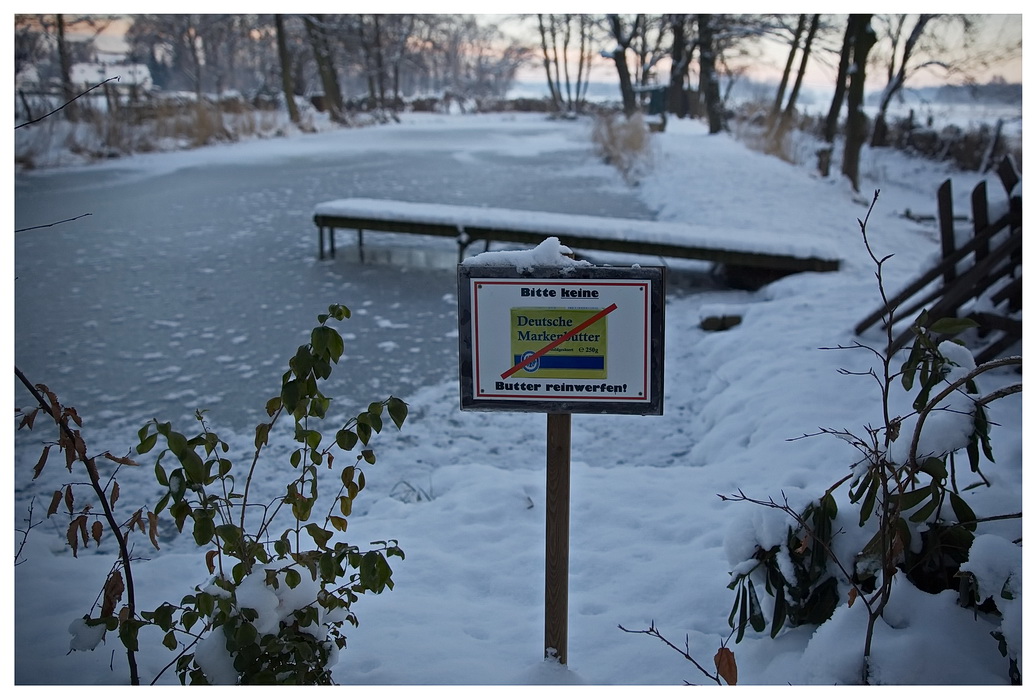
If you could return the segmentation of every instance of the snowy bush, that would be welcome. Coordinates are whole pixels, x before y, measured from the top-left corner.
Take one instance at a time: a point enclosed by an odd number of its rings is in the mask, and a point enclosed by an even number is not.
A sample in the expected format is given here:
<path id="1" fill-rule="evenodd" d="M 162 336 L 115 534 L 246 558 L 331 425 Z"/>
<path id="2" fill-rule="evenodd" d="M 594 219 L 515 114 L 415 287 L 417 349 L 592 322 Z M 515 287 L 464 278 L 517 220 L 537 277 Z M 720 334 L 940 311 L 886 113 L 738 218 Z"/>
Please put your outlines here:
<path id="1" fill-rule="evenodd" d="M 176 654 L 173 665 L 182 683 L 209 684 L 330 684 L 331 670 L 346 642 L 343 625 L 358 623 L 351 607 L 363 593 L 378 594 L 394 586 L 388 558 L 405 556 L 394 540 L 373 542 L 367 551 L 342 541 L 355 500 L 366 484 L 361 465 L 373 465 L 377 459 L 369 441 L 383 429 L 385 416 L 399 429 L 409 413 L 406 403 L 395 397 L 376 402 L 337 428 L 327 441 L 319 429 L 332 401 L 319 390 L 344 352 L 344 338 L 326 322 L 350 317 L 349 308 L 336 304 L 320 315 L 307 343 L 299 347 L 283 377 L 280 394 L 266 402 L 267 420 L 256 427 L 253 454 L 243 470 L 233 463 L 229 445 L 210 429 L 201 411 L 196 414 L 202 431 L 190 437 L 173 429 L 172 424 L 153 420 L 138 431 L 137 454 L 147 454 L 160 447 L 153 470 L 164 493 L 154 508 L 141 508 L 123 521 L 114 513 L 120 490 L 114 475 L 103 479 L 79 432 L 70 427 L 83 424 L 74 408 L 62 406 L 46 385 L 33 385 L 16 369 L 16 374 L 37 400 L 39 407 L 23 413 L 21 425 L 31 428 L 40 411 L 57 421 L 62 435 L 57 445 L 69 470 L 82 461 L 101 508 L 77 498 L 70 483 L 55 493 L 47 515 L 55 515 L 63 504 L 69 518 L 68 542 L 73 551 L 100 543 L 106 528 L 117 539 L 119 555 L 90 614 L 70 624 L 71 650 L 92 651 L 109 631 L 115 631 L 126 648 L 131 684 L 140 683 L 135 657 L 142 628 L 153 626 L 163 631 L 162 644 Z M 146 534 L 157 549 L 158 517 L 167 510 L 179 532 L 190 531 L 211 577 L 176 603 L 164 603 L 152 611 L 137 612 L 131 565 L 134 560 L 127 538 L 135 528 Z M 270 502 L 258 502 L 249 490 L 258 469 L 278 465 L 264 454 L 272 431 L 286 420 L 297 447 L 285 458 L 292 470 L 282 495 Z M 139 466 L 134 460 L 105 452 L 100 456 L 121 466 Z M 52 445 L 46 445 L 34 474 L 43 470 Z M 331 500 L 317 496 L 332 475 Z"/>
<path id="2" fill-rule="evenodd" d="M 862 373 L 880 387 L 880 422 L 857 432 L 839 428 L 820 431 L 850 443 L 861 456 L 823 495 L 802 507 L 783 498 L 755 499 L 740 492 L 723 500 L 748 501 L 779 511 L 791 519 L 775 537 L 772 526 L 748 533 L 748 539 L 727 544 L 732 566 L 730 588 L 737 591 L 728 622 L 740 642 L 748 628 L 776 637 L 784 626 L 824 625 L 842 604 L 861 604 L 866 610 L 860 677 L 862 683 L 880 682 L 869 662 L 878 624 L 884 622 L 894 588 L 908 583 L 927 594 L 957 589 L 960 604 L 1001 620 L 1001 626 L 989 630 L 1009 660 L 1011 677 L 1019 679 L 1021 634 L 1016 634 L 1020 604 L 1020 547 L 996 537 L 996 544 L 977 532 L 980 522 L 1019 515 L 995 514 L 979 519 L 964 494 L 989 483 L 982 471 L 983 461 L 994 463 L 986 407 L 998 398 L 1021 391 L 1020 383 L 983 395 L 977 384 L 978 376 L 1001 367 L 1021 365 L 1020 356 L 995 360 L 977 366 L 968 348 L 953 340 L 941 340 L 975 325 L 971 320 L 947 318 L 930 321 L 923 311 L 913 326 L 916 342 L 897 371 L 891 352 L 857 343 L 847 348 L 870 351 L 877 366 Z M 964 453 L 976 482 L 962 487 L 958 454 Z M 882 260 L 872 254 L 883 300 Z M 1001 559 L 990 567 L 986 553 L 994 547 Z M 764 590 L 772 603 L 764 608 L 759 593 Z M 868 252 L 866 221 L 860 222 Z M 886 348 L 893 345 L 889 323 Z"/>

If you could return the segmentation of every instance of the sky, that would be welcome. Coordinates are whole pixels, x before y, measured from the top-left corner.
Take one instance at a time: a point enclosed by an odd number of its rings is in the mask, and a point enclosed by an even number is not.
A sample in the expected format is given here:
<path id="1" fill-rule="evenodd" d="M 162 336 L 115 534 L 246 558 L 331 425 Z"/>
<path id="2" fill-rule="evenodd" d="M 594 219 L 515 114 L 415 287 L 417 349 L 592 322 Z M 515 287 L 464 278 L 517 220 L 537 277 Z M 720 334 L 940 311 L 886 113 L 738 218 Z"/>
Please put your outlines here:
<path id="1" fill-rule="evenodd" d="M 787 55 L 787 46 L 768 40 L 760 48 L 760 54 L 750 70 L 754 77 L 761 81 L 778 81 Z M 815 52 L 807 70 L 804 86 L 828 93 L 837 72 L 837 53 L 823 57 L 819 52 Z M 535 8 L 521 6 L 520 13 L 528 15 L 526 19 L 516 20 L 502 13 L 505 8 L 501 8 L 500 14 L 486 15 L 487 19 L 501 22 L 507 33 L 529 42 L 533 46 L 538 46 L 538 37 L 530 10 Z M 983 33 L 987 41 L 1005 43 L 1021 40 L 1022 25 L 1020 14 L 1000 17 L 991 17 L 988 29 Z M 986 72 L 976 73 L 974 77 L 980 82 L 999 76 L 1010 82 L 1020 82 L 1022 77 L 1022 63 L 1020 57 L 1003 65 L 997 66 Z M 105 50 L 118 52 L 126 47 L 120 36 L 125 30 L 125 22 L 116 21 L 101 36 Z M 594 64 L 595 80 L 618 82 L 613 62 L 602 58 Z M 934 70 L 919 72 L 911 78 L 911 86 L 925 86 L 945 82 L 945 75 Z M 519 76 L 522 81 L 544 81 L 542 68 L 535 61 L 520 72 Z M 885 86 L 881 70 L 873 72 L 868 84 L 875 90 Z M 836 32 L 828 41 L 833 43 L 832 50 L 837 52 L 841 34 Z M 456 11 L 469 12 L 478 9 L 461 3 Z M 387 11 L 396 11 L 391 2 Z M 556 11 L 556 7 L 547 7 L 547 11 Z M 404 11 L 412 5 L 403 3 Z M 600 7 L 590 11 L 600 12 Z M 244 11 L 255 11 L 250 8 Z"/>

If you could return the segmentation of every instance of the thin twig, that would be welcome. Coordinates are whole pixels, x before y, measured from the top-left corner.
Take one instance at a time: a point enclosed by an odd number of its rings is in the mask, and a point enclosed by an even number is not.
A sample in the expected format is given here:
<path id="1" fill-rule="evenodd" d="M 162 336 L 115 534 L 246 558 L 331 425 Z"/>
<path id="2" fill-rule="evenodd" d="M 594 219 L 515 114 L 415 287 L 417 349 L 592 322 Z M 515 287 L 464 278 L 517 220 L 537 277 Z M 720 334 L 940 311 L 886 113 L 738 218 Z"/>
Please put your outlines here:
<path id="1" fill-rule="evenodd" d="M 14 233 L 17 233 L 50 227 L 74 221 L 92 215 L 92 213 L 86 213 L 67 219 L 47 224 L 28 227 L 20 229 L 15 229 Z"/>
<path id="2" fill-rule="evenodd" d="M 70 104 L 94 90 L 113 80 L 117 81 L 121 78 L 118 76 L 113 76 L 77 95 L 52 111 L 36 119 L 31 120 L 22 124 L 14 126 L 16 130 L 23 127 L 37 123 L 45 119 L 62 110 Z"/>

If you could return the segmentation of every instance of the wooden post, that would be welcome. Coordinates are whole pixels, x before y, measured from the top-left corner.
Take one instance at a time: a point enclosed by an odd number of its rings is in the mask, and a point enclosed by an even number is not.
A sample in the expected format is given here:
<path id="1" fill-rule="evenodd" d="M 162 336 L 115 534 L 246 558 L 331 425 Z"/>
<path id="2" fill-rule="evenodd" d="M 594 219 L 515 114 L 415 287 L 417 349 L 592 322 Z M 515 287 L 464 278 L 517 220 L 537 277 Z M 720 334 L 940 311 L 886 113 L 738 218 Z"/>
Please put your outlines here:
<path id="1" fill-rule="evenodd" d="M 546 526 L 545 549 L 545 614 L 544 635 L 545 657 L 556 658 L 560 664 L 567 664 L 569 532 L 571 414 L 547 413 L 546 469 Z"/>

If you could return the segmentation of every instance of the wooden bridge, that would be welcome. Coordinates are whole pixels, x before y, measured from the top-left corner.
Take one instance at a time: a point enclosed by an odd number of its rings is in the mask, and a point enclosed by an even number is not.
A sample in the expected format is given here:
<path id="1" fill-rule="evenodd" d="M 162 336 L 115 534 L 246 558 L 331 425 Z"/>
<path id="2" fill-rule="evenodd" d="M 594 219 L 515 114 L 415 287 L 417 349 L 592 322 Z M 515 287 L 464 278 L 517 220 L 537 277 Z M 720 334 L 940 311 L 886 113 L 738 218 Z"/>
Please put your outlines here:
<path id="1" fill-rule="evenodd" d="M 362 262 L 364 231 L 378 231 L 454 238 L 458 247 L 458 261 L 463 259 L 467 248 L 475 242 L 503 242 L 536 245 L 552 235 L 573 249 L 606 251 L 636 255 L 701 260 L 721 264 L 729 270 L 749 271 L 757 280 L 768 281 L 793 272 L 839 270 L 840 260 L 829 245 L 794 240 L 771 231 L 748 231 L 730 228 L 715 228 L 688 224 L 517 210 L 371 199 L 351 198 L 320 203 L 315 207 L 314 222 L 318 228 L 320 260 L 325 258 L 325 232 L 328 254 L 335 257 L 335 229 L 355 229 Z"/>

